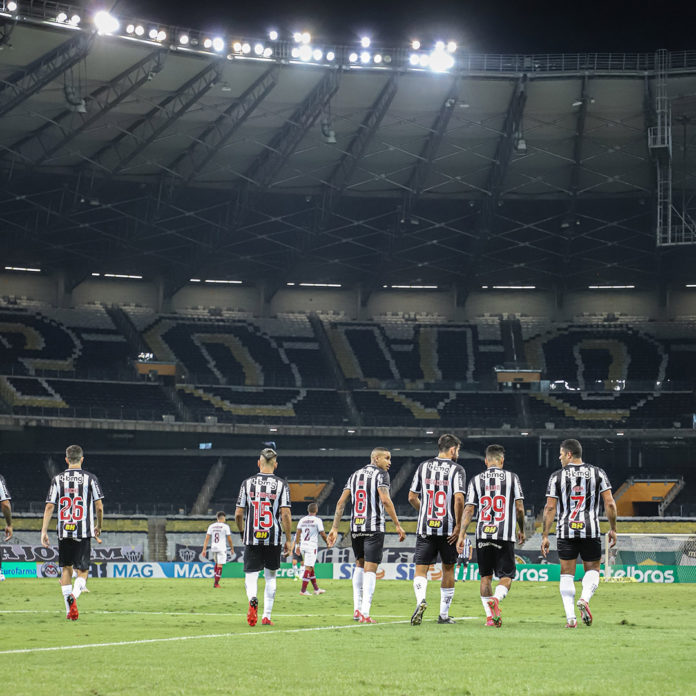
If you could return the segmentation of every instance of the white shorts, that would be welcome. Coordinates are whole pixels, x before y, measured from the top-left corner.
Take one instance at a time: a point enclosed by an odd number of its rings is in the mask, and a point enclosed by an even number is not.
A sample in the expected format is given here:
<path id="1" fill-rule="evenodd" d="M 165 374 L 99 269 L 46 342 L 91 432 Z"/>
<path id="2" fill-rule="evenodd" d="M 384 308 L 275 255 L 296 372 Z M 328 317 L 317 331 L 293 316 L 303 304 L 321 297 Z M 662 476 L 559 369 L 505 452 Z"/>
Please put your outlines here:
<path id="1" fill-rule="evenodd" d="M 227 555 L 226 551 L 211 551 L 211 558 L 215 563 L 219 565 L 223 565 L 226 563 Z"/>
<path id="2" fill-rule="evenodd" d="M 316 564 L 317 554 L 318 550 L 316 546 L 309 546 L 301 545 L 300 548 L 303 558 L 305 567 L 312 567 Z"/>

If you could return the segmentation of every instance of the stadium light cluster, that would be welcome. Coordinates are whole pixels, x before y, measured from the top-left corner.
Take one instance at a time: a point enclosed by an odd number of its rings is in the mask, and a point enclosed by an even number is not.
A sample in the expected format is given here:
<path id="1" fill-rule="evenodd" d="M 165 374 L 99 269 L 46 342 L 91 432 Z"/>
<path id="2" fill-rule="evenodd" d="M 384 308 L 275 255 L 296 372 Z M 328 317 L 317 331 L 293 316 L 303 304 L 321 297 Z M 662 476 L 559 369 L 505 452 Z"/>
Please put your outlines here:
<path id="1" fill-rule="evenodd" d="M 41 273 L 41 268 L 26 267 L 8 266 L 4 266 L 4 270 L 9 271 L 26 272 Z"/>
<path id="2" fill-rule="evenodd" d="M 100 277 L 116 279 L 137 279 L 139 280 L 143 279 L 143 275 L 133 274 L 128 274 L 106 273 L 92 272 L 91 275 L 93 277 Z"/>

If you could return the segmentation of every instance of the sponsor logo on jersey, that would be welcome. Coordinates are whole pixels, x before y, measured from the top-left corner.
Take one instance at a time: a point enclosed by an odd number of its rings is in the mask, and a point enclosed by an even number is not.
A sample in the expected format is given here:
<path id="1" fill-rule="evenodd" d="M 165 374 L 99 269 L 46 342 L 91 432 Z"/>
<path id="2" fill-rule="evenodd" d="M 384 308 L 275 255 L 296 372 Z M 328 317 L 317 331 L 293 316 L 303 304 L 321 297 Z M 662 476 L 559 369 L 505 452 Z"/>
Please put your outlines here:
<path id="1" fill-rule="evenodd" d="M 364 525 L 366 520 L 363 518 L 359 517 L 354 519 L 354 524 L 357 525 Z"/>
<path id="2" fill-rule="evenodd" d="M 431 528 L 438 528 L 442 527 L 442 521 L 440 520 L 429 520 L 427 525 Z"/>
<path id="3" fill-rule="evenodd" d="M 64 527 L 65 531 L 75 531 L 76 529 L 76 525 L 71 523 L 67 523 L 69 524 L 65 524 Z"/>
<path id="4" fill-rule="evenodd" d="M 580 530 L 584 529 L 585 525 L 584 522 L 580 522 L 574 521 L 569 524 L 571 529 L 576 530 Z"/>
<path id="5" fill-rule="evenodd" d="M 493 534 L 497 532 L 497 526 L 493 525 L 487 525 L 483 527 L 483 533 L 488 534 Z"/>
<path id="6" fill-rule="evenodd" d="M 268 538 L 269 534 L 268 532 L 264 531 L 257 531 L 254 535 L 256 539 L 264 539 Z"/>

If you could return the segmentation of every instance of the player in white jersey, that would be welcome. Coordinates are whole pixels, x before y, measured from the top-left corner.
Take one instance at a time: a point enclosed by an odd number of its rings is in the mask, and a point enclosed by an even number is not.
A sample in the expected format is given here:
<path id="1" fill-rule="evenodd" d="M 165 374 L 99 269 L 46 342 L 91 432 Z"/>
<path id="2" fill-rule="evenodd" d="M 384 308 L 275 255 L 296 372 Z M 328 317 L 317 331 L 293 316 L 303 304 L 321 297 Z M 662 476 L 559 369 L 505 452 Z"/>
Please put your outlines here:
<path id="1" fill-rule="evenodd" d="M 318 540 L 320 536 L 326 543 L 327 539 L 322 520 L 316 516 L 319 506 L 315 503 L 309 503 L 308 508 L 308 515 L 302 517 L 298 523 L 295 538 L 295 547 L 299 547 L 304 561 L 304 574 L 300 595 L 311 596 L 307 590 L 308 582 L 312 583 L 315 595 L 324 594 L 325 590 L 318 587 L 314 571 L 318 549 Z"/>
<path id="2" fill-rule="evenodd" d="M 0 506 L 6 522 L 4 541 L 7 542 L 13 537 L 11 502 L 11 496 L 9 490 L 6 485 L 4 478 L 0 475 Z M 4 581 L 5 577 L 2 571 L 2 551 L 0 548 L 0 581 Z"/>
<path id="3" fill-rule="evenodd" d="M 474 514 L 478 509 L 478 521 L 476 529 L 477 560 L 480 574 L 480 596 L 487 618 L 486 625 L 500 627 L 502 623 L 500 603 L 507 595 L 516 573 L 514 548 L 516 535 L 518 544 L 524 543 L 524 507 L 522 489 L 517 475 L 509 471 L 503 471 L 504 449 L 501 445 L 489 445 L 486 450 L 485 461 L 487 469 L 471 479 L 467 492 L 466 505 L 456 549 L 462 554 L 466 540 L 466 531 Z M 494 594 L 492 590 L 492 579 L 494 573 L 500 578 Z"/>
<path id="4" fill-rule="evenodd" d="M 575 596 L 574 579 L 578 554 L 582 559 L 585 572 L 582 582 L 582 594 L 577 603 L 583 622 L 589 626 L 593 622 L 588 603 L 599 585 L 601 557 L 601 538 L 599 526 L 599 506 L 602 501 L 610 527 L 608 535 L 610 547 L 616 545 L 616 524 L 617 510 L 607 475 L 603 470 L 582 461 L 582 445 L 575 439 L 568 439 L 561 442 L 559 459 L 563 468 L 550 476 L 547 492 L 547 502 L 543 513 L 542 554 L 547 556 L 550 546 L 548 534 L 558 511 L 556 531 L 558 551 L 561 566 L 559 587 L 567 619 L 566 627 L 574 629 L 577 625 L 574 600 Z"/>
<path id="5" fill-rule="evenodd" d="M 207 530 L 201 555 L 202 560 L 206 558 L 206 550 L 210 542 L 210 550 L 212 558 L 215 564 L 214 571 L 214 588 L 220 588 L 219 584 L 222 572 L 222 567 L 225 563 L 227 559 L 227 543 L 232 550 L 233 546 L 230 527 L 226 523 L 226 517 L 225 512 L 221 511 L 216 514 L 216 522 L 210 524 Z"/>

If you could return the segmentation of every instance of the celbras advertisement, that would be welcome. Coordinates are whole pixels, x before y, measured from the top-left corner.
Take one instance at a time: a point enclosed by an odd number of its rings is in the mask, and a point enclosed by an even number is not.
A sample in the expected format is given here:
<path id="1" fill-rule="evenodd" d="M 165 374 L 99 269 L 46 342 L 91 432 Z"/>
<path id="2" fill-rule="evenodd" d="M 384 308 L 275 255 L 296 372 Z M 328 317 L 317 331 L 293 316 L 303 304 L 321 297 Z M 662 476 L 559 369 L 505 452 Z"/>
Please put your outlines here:
<path id="1" fill-rule="evenodd" d="M 214 575 L 214 564 L 208 563 L 161 562 L 93 562 L 90 566 L 90 577 L 129 579 L 212 579 Z M 612 578 L 622 581 L 629 581 L 645 583 L 696 583 L 696 566 L 617 565 L 612 568 Z M 7 579 L 48 578 L 58 579 L 61 570 L 53 560 L 44 562 L 4 562 L 1 568 Z M 560 578 L 560 566 L 555 564 L 518 564 L 516 581 L 543 582 L 557 582 Z M 415 563 L 383 563 L 378 570 L 377 577 L 381 580 L 413 580 L 415 573 Z M 341 563 L 329 564 L 319 563 L 314 567 L 318 579 L 351 579 L 354 567 L 352 563 Z M 477 563 L 470 563 L 467 568 L 456 568 L 456 579 L 476 582 L 480 579 Z M 228 563 L 223 568 L 223 578 L 244 578 L 243 563 Z M 434 564 L 429 568 L 428 578 L 436 582 L 441 579 L 441 564 Z M 293 575 L 292 564 L 282 564 L 278 578 L 292 579 Z M 576 580 L 580 580 L 584 574 L 581 566 L 576 573 Z"/>

